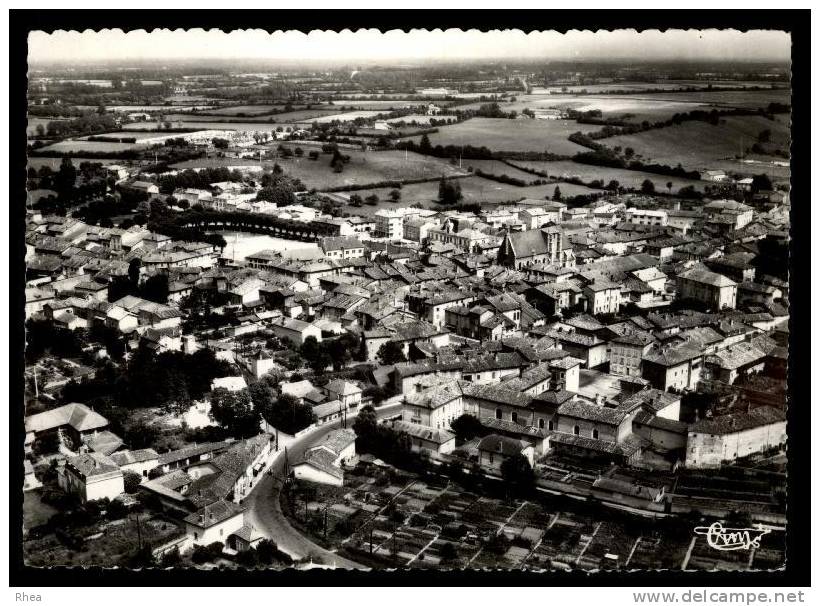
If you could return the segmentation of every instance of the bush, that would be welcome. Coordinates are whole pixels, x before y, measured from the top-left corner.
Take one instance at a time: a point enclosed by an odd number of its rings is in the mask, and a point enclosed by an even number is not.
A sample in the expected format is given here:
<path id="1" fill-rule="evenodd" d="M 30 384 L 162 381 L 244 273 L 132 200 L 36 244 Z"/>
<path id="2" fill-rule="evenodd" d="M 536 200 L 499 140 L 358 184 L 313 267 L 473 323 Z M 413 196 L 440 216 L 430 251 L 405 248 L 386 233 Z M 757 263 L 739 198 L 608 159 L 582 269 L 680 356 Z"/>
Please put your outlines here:
<path id="1" fill-rule="evenodd" d="M 510 541 L 503 532 L 499 532 L 499 533 L 490 538 L 490 540 L 486 543 L 485 548 L 490 552 L 496 555 L 504 555 L 509 549 L 511 544 Z"/>
<path id="2" fill-rule="evenodd" d="M 221 555 L 223 548 L 223 544 L 217 541 L 205 546 L 199 545 L 195 546 L 190 559 L 196 564 L 201 564 L 213 561 L 214 560 Z"/>
<path id="3" fill-rule="evenodd" d="M 140 475 L 135 472 L 130 470 L 126 470 L 123 474 L 123 478 L 124 488 L 125 492 L 129 494 L 133 494 L 137 492 L 141 483 L 142 479 Z"/>

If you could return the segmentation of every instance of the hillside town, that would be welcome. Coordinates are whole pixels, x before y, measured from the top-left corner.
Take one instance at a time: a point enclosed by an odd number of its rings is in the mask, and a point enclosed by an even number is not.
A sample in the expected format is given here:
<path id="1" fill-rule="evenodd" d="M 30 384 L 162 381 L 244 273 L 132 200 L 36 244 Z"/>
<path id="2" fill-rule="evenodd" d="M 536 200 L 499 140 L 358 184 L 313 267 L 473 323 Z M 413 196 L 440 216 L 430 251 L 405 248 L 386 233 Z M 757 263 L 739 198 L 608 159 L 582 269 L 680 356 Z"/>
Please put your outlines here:
<path id="1" fill-rule="evenodd" d="M 167 110 L 100 109 L 95 119 L 113 117 L 108 131 L 83 143 L 133 145 L 114 130 L 157 122 L 159 130 L 136 140 L 143 150 L 104 160 L 88 151 L 59 152 L 57 164 L 29 168 L 25 236 L 25 554 L 34 565 L 204 566 L 461 567 L 581 570 L 613 568 L 746 569 L 778 567 L 784 555 L 790 215 L 789 181 L 754 164 L 655 167 L 628 146 L 613 147 L 619 168 L 539 152 L 517 153 L 435 146 L 445 129 L 504 120 L 499 136 L 524 136 L 515 124 L 605 124 L 560 105 L 500 116 L 506 104 L 533 95 L 532 74 L 521 68 L 514 78 L 482 84 L 492 96 L 475 114 L 463 115 L 465 84 L 422 85 L 408 95 L 414 114 L 358 111 L 356 128 L 315 121 L 255 130 L 189 129 L 165 125 Z M 689 528 L 714 520 L 766 525 L 774 542 L 740 558 L 708 550 Z M 710 120 L 782 120 L 788 109 L 771 104 L 765 115 L 740 111 L 639 127 L 647 132 Z M 44 128 L 32 135 L 31 160 L 48 159 L 45 147 L 77 142 Z M 58 107 L 61 94 L 46 77 L 34 80 L 32 105 Z M 178 77 L 171 92 L 185 99 L 214 85 L 212 79 Z M 540 73 L 552 87 L 542 98 L 569 95 L 575 74 Z M 584 131 L 579 154 L 607 154 L 606 138 Z M 322 106 L 322 89 L 288 96 L 290 105 Z M 386 158 L 397 169 L 379 181 L 358 177 Z M 522 194 L 494 200 L 483 187 L 499 183 Z M 612 170 L 638 173 L 638 186 L 611 178 Z M 323 188 L 310 181 L 317 176 L 347 179 Z M 575 162 L 584 175 L 549 165 Z M 414 187 L 433 187 L 433 201 Z M 584 86 L 615 86 L 617 79 Z"/>

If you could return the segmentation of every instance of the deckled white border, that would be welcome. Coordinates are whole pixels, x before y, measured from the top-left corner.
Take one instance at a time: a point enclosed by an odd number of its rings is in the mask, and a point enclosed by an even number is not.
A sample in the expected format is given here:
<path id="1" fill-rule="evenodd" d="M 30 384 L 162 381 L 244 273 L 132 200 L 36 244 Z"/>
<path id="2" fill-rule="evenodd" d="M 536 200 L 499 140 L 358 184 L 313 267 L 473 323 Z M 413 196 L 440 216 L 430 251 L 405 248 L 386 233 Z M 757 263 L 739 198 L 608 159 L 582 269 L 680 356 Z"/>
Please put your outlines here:
<path id="1" fill-rule="evenodd" d="M 205 589 L 141 588 L 137 591 L 117 588 L 29 588 L 7 589 L 4 595 L 11 604 L 15 592 L 23 590 L 41 595 L 44 602 L 68 606 L 115 602 L 119 606 L 158 604 L 181 600 L 199 605 L 226 605 L 248 600 L 272 600 L 286 604 L 386 603 L 397 606 L 428 604 L 469 604 L 473 606 L 495 606 L 508 603 L 511 599 L 562 604 L 600 603 L 614 606 L 635 604 L 631 587 L 615 588 L 572 586 L 548 588 L 453 588 L 443 587 L 391 588 L 387 587 L 364 590 L 353 587 L 339 588 L 244 588 L 209 588 Z M 440 0 L 414 0 L 409 8 L 478 8 L 546 8 L 543 2 L 509 0 L 502 5 L 482 0 L 454 3 L 444 7 Z M 387 3 L 370 0 L 350 0 L 343 5 L 326 0 L 301 0 L 297 8 L 331 9 L 346 8 L 388 8 Z M 814 3 L 781 1 L 775 4 L 739 2 L 723 3 L 722 7 L 743 10 L 758 8 L 812 8 Z M 820 577 L 820 525 L 815 523 L 806 539 L 812 546 L 812 575 L 815 580 Z M 820 81 L 814 78 L 811 112 L 813 119 L 812 142 L 820 140 Z M 196 8 L 275 8 L 271 3 L 235 1 L 227 5 L 209 0 L 195 2 Z M 3 87 L 2 110 L 7 134 L 9 130 L 8 62 L 3 61 L 0 81 Z M 812 301 L 820 300 L 820 252 L 812 251 L 811 258 L 814 268 L 806 279 L 813 278 Z M 611 2 L 576 0 L 567 8 L 607 9 L 612 7 Z M 9 533 L 2 533 L 2 573 L 7 588 L 9 583 L 7 560 Z M 0 253 L 0 275 L 8 285 L 9 249 L 5 245 Z M 112 8 L 110 2 L 80 0 L 72 3 L 73 8 Z M 657 1 L 620 2 L 618 8 L 662 8 Z M 24 8 L 66 8 L 65 2 L 26 2 Z M 690 0 L 685 7 L 691 9 L 717 9 L 713 1 Z M 0 367 L 5 386 L 8 385 L 8 349 L 3 347 Z M 1 482 L 2 498 L 0 508 L 7 520 L 9 482 Z M 170 8 L 167 1 L 143 0 L 138 8 Z M 814 159 L 811 166 L 812 175 L 820 175 L 820 149 L 812 149 Z M 1 14 L 4 48 L 8 48 L 8 11 Z M 814 448 L 810 454 L 814 470 L 820 469 L 820 449 Z M 812 434 L 820 435 L 820 414 L 814 413 L 812 423 Z M 820 65 L 820 46 L 815 45 L 811 53 L 812 65 Z M 9 343 L 8 323 L 1 322 L 0 337 L 4 343 Z M 820 233 L 820 219 L 815 211 L 811 227 L 814 234 Z M 820 376 L 820 357 L 815 356 L 811 377 Z M 9 167 L 8 146 L 2 145 L 2 166 Z M 820 29 L 820 17 L 814 11 L 811 17 L 812 29 Z M 820 343 L 820 327 L 811 328 L 812 342 Z M 815 480 L 811 495 L 813 502 L 820 497 L 820 488 Z M 9 317 L 8 300 L 4 297 L 0 305 L 5 318 Z M 8 452 L 8 432 L 2 432 L 3 452 Z M 800 405 L 809 406 L 820 399 L 812 394 L 811 402 L 803 401 Z M 809 590 L 808 595 L 817 600 L 817 593 Z M 811 203 L 809 199 L 795 202 L 805 204 Z M 750 590 L 755 588 L 747 586 L 740 589 Z"/>

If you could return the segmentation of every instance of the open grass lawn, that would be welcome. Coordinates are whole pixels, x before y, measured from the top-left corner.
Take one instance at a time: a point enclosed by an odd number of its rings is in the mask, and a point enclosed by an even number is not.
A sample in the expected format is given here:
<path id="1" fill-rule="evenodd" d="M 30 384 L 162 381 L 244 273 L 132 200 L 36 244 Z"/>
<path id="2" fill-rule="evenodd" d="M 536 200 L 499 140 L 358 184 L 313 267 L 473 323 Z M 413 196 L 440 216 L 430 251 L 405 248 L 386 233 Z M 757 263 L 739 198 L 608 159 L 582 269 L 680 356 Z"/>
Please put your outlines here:
<path id="1" fill-rule="evenodd" d="M 536 161 L 516 161 L 515 164 L 547 173 L 550 177 L 561 178 L 571 178 L 576 177 L 587 183 L 597 179 L 603 181 L 605 185 L 614 179 L 626 188 L 640 188 L 644 180 L 648 179 L 653 182 L 657 191 L 668 192 L 666 184 L 672 182 L 672 193 L 676 193 L 681 188 L 690 185 L 701 191 L 707 183 L 696 180 L 665 176 L 649 173 L 613 168 L 587 165 L 569 161 L 540 162 Z"/>
<path id="2" fill-rule="evenodd" d="M 740 116 L 723 118 L 718 126 L 714 126 L 705 122 L 693 121 L 674 126 L 647 131 L 633 135 L 612 137 L 600 141 L 611 148 L 617 146 L 632 147 L 637 154 L 643 155 L 645 159 L 673 166 L 680 162 L 685 168 L 700 170 L 711 169 L 715 161 L 728 158 L 733 158 L 755 142 L 759 133 L 765 129 L 771 130 L 771 144 L 784 148 L 788 146 L 790 125 L 788 115 L 778 115 L 773 121 L 760 116 Z"/>
<path id="3" fill-rule="evenodd" d="M 542 152 L 546 151 L 564 155 L 572 155 L 586 149 L 569 141 L 567 137 L 575 131 L 593 130 L 568 120 L 518 120 L 487 118 L 473 118 L 462 123 L 439 127 L 439 132 L 428 135 L 432 145 L 471 145 L 477 147 L 485 146 L 492 151 L 507 151 L 520 152 L 529 151 Z M 418 142 L 420 138 L 413 138 Z"/>
<path id="4" fill-rule="evenodd" d="M 331 155 L 322 153 L 316 161 L 306 158 L 279 159 L 278 162 L 287 175 L 301 179 L 308 189 L 315 188 L 320 190 L 340 186 L 365 184 L 393 180 L 405 180 L 425 178 L 438 178 L 443 175 L 448 177 L 467 173 L 457 169 L 444 160 L 412 153 L 406 154 L 402 151 L 364 152 L 356 150 L 344 150 L 344 154 L 351 157 L 350 162 L 344 165 L 343 173 L 335 173 L 330 165 Z"/>

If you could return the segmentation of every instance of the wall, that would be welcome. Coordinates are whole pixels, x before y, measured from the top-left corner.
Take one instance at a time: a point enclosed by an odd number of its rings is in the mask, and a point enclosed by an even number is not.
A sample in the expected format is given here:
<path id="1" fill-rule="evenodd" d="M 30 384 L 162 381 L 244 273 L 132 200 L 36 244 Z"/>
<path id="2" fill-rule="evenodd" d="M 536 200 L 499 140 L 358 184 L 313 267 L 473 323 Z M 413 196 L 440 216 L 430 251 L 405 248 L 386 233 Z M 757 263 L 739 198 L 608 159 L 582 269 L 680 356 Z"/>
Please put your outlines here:
<path id="1" fill-rule="evenodd" d="M 244 524 L 244 512 L 242 512 L 226 520 L 207 529 L 203 529 L 192 524 L 186 523 L 186 535 L 190 537 L 190 546 L 199 545 L 208 545 L 214 542 L 220 542 L 224 544 L 227 540 L 228 536 L 242 528 Z"/>
<path id="2" fill-rule="evenodd" d="M 120 495 L 124 492 L 124 488 L 123 475 L 120 473 L 113 477 L 109 477 L 99 481 L 92 481 L 86 482 L 84 496 L 84 500 L 88 501 L 106 498 L 113 499 Z"/>
<path id="3" fill-rule="evenodd" d="M 688 438 L 686 461 L 687 467 L 713 467 L 718 466 L 724 461 L 730 461 L 762 451 L 774 446 L 785 444 L 786 440 L 786 423 L 784 421 L 758 427 L 743 431 L 719 435 L 690 432 Z"/>
<path id="4" fill-rule="evenodd" d="M 339 486 L 343 486 L 343 478 L 339 478 L 323 472 L 307 464 L 301 464 L 293 466 L 294 476 L 299 479 L 306 480 L 312 482 Z"/>

